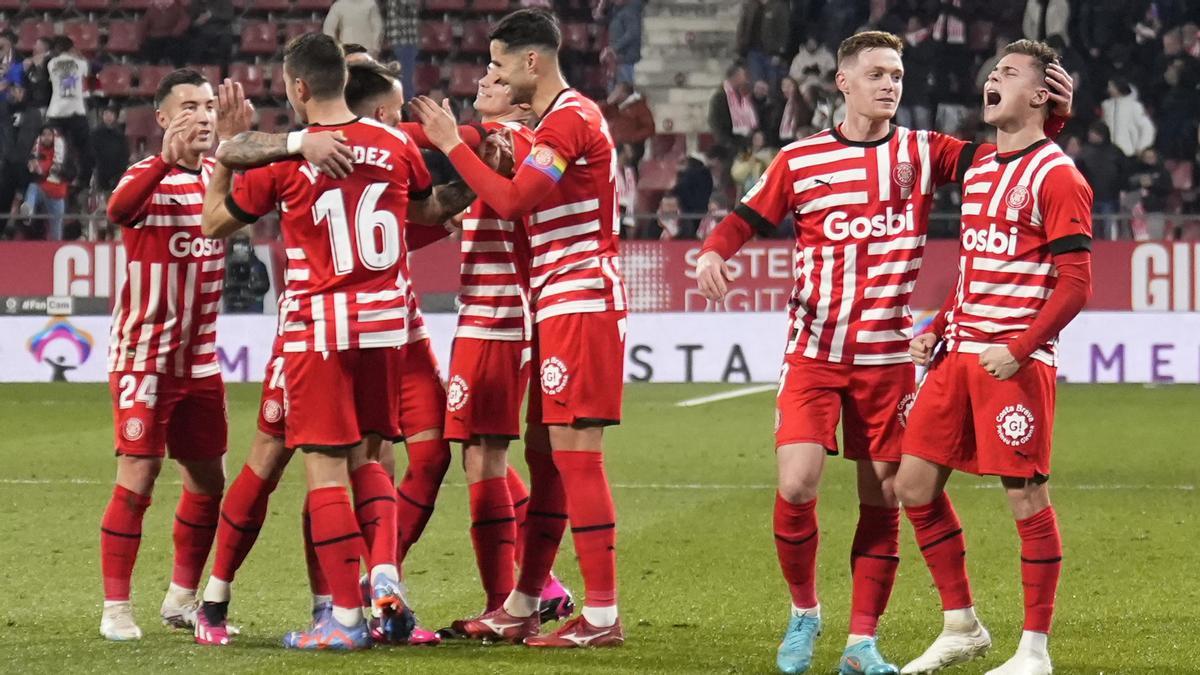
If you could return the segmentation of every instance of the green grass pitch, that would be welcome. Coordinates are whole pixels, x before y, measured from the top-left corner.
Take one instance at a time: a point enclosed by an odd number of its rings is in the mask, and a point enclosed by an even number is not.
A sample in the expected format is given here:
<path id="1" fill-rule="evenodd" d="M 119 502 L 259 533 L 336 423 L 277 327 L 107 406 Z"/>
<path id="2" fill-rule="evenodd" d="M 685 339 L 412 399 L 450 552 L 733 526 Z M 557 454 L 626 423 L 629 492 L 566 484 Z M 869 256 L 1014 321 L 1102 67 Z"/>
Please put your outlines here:
<path id="1" fill-rule="evenodd" d="M 303 672 L 335 669 L 366 673 L 773 672 L 773 656 L 789 602 L 776 563 L 770 526 L 773 495 L 772 400 L 769 392 L 691 408 L 676 407 L 679 400 L 729 389 L 720 385 L 640 385 L 627 388 L 626 423 L 608 436 L 608 466 L 617 501 L 620 602 L 629 640 L 623 649 L 544 653 L 514 647 L 453 644 L 434 649 L 378 649 L 353 655 L 290 653 L 279 647 L 282 633 L 307 623 L 309 602 L 299 541 L 303 472 L 291 467 L 274 499 L 260 540 L 237 579 L 232 618 L 244 631 L 234 646 L 223 649 L 194 647 L 189 635 L 169 632 L 158 623 L 157 609 L 170 572 L 170 521 L 180 488 L 172 468 L 165 469 L 146 521 L 134 586 L 135 607 L 146 637 L 138 644 L 110 644 L 97 635 L 101 599 L 97 530 L 113 476 L 110 402 L 104 385 L 5 385 L 0 388 L 0 664 L 13 673 Z M 1052 490 L 1065 536 L 1065 561 L 1052 649 L 1058 673 L 1200 673 L 1200 500 L 1195 488 L 1200 481 L 1200 387 L 1070 386 L 1060 390 Z M 1022 608 L 1015 528 L 995 482 L 959 476 L 950 487 L 967 533 L 969 563 L 979 612 L 996 639 L 990 657 L 955 672 L 981 673 L 1009 657 L 1019 635 Z M 483 604 L 467 530 L 466 492 L 457 462 L 451 469 L 432 522 L 407 563 L 407 575 L 422 622 L 435 629 Z M 826 625 L 813 672 L 832 673 L 845 638 L 848 603 L 848 551 L 856 510 L 851 464 L 837 459 L 829 462 L 819 509 L 822 542 L 819 579 Z M 899 581 L 880 630 L 883 653 L 901 663 L 919 654 L 941 626 L 937 596 L 905 523 Z M 258 385 L 230 385 L 230 476 L 237 474 L 253 429 Z M 555 567 L 570 588 L 583 588 L 568 542 Z"/>

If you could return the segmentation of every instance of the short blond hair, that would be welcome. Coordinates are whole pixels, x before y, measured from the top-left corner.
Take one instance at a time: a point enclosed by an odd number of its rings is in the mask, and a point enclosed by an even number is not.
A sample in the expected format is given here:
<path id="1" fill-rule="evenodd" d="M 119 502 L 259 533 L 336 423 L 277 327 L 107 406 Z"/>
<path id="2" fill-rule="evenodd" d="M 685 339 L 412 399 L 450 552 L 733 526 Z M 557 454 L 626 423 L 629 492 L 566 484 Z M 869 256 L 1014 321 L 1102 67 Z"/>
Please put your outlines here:
<path id="1" fill-rule="evenodd" d="M 1060 64 L 1060 57 L 1057 51 L 1044 42 L 1027 39 L 1023 39 L 1008 44 L 1003 51 L 1003 55 L 1018 54 L 1030 56 L 1038 63 L 1044 72 L 1049 65 Z"/>
<path id="2" fill-rule="evenodd" d="M 897 36 L 889 32 L 872 30 L 857 33 L 843 40 L 837 51 L 837 63 L 839 67 L 848 59 L 855 57 L 861 52 L 872 49 L 892 49 L 902 56 L 903 52 L 903 41 Z"/>

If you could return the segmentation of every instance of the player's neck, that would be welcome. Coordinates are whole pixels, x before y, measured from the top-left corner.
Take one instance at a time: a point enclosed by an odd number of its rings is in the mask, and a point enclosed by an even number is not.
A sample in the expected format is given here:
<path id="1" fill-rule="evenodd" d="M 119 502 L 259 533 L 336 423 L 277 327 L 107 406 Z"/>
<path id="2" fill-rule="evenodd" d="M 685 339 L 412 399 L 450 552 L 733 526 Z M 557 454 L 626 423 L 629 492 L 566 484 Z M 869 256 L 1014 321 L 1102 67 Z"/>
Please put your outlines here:
<path id="1" fill-rule="evenodd" d="M 348 123 L 358 117 L 349 108 L 342 98 L 325 100 L 309 100 L 305 105 L 307 120 L 309 125 L 339 125 Z"/>
<path id="2" fill-rule="evenodd" d="M 846 116 L 839 128 L 839 133 L 847 140 L 857 142 L 868 142 L 877 141 L 883 138 L 889 133 L 891 124 L 889 119 L 870 118 L 847 110 Z"/>
<path id="3" fill-rule="evenodd" d="M 568 89 L 570 86 L 562 75 L 561 70 L 557 70 L 552 74 L 539 81 L 532 103 L 532 109 L 537 117 L 543 117 L 558 96 L 564 89 Z"/>
<path id="4" fill-rule="evenodd" d="M 998 153 L 1005 154 L 1019 151 L 1046 137 L 1041 119 L 1031 119 L 1024 123 L 1016 123 L 997 127 L 997 140 L 996 145 Z"/>
<path id="5" fill-rule="evenodd" d="M 199 153 L 194 153 L 190 152 L 187 154 L 181 155 L 177 162 L 176 161 L 177 166 L 195 171 L 199 171 L 202 164 L 202 155 Z"/>

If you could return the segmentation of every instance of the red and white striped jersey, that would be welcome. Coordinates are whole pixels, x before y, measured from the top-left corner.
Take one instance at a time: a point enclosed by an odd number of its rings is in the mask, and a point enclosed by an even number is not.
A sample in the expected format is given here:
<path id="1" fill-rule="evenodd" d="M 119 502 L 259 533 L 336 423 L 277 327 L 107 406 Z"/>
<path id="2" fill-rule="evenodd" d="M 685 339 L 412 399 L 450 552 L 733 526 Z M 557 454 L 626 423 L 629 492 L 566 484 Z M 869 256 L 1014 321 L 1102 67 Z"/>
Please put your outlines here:
<path id="1" fill-rule="evenodd" d="M 1052 255 L 1091 247 L 1092 191 L 1069 157 L 1054 143 L 1046 138 L 1014 154 L 998 155 L 993 147 L 976 159 L 964 177 L 960 246 L 960 267 L 955 304 L 949 316 L 944 336 L 948 350 L 979 354 L 989 346 L 1008 343 L 1022 333 L 1043 308 L 1057 281 Z M 1056 338 L 1038 347 L 1030 356 L 1051 366 L 1057 366 Z"/>
<path id="2" fill-rule="evenodd" d="M 224 272 L 224 242 L 203 237 L 200 226 L 204 195 L 215 160 L 206 158 L 197 172 L 171 166 L 148 199 L 139 207 L 123 228 L 123 242 L 126 253 L 126 270 L 113 312 L 108 361 L 108 372 L 152 372 L 180 377 L 204 377 L 220 374 L 216 351 L 216 322 L 221 300 Z M 111 197 L 120 200 L 122 189 L 161 160 L 157 155 L 138 162 L 127 170 Z"/>
<path id="3" fill-rule="evenodd" d="M 505 220 L 478 198 L 463 217 L 461 246 L 462 256 L 457 337 L 491 340 L 518 341 L 530 339 L 532 334 L 529 298 L 529 270 L 530 260 L 529 241 L 523 219 Z M 535 136 L 528 127 L 517 123 L 486 123 L 485 127 L 491 130 L 506 128 L 512 130 L 514 162 L 517 166 L 527 158 Z"/>
<path id="4" fill-rule="evenodd" d="M 279 206 L 287 260 L 280 326 L 284 336 L 283 352 L 338 351 L 406 345 L 409 340 L 408 321 L 410 299 L 405 216 L 410 198 L 424 199 L 432 189 L 430 176 L 415 144 L 402 132 L 369 119 L 357 119 L 347 124 L 320 126 L 321 131 L 343 131 L 354 154 L 354 172 L 342 180 L 330 178 L 298 157 L 246 172 L 236 180 L 226 204 L 233 216 L 250 223 Z"/>
<path id="5" fill-rule="evenodd" d="M 908 303 L 920 269 L 934 189 L 956 178 L 961 154 L 970 157 L 975 147 L 936 132 L 893 127 L 884 138 L 869 143 L 846 140 L 836 129 L 823 131 L 784 147 L 758 182 L 734 210 L 762 234 L 773 232 L 789 213 L 794 216 L 796 237 L 795 266 L 796 285 L 791 296 L 787 353 L 830 362 L 875 365 L 909 362 L 908 343 L 912 336 L 912 321 Z"/>
<path id="6" fill-rule="evenodd" d="M 531 251 L 530 284 L 536 321 L 566 314 L 627 310 L 626 290 L 620 273 L 618 250 L 619 221 L 616 189 L 617 155 L 606 121 L 595 103 L 571 88 L 559 93 L 535 129 L 532 149 L 524 163 L 552 177 L 558 182 L 527 217 L 527 225 Z"/>

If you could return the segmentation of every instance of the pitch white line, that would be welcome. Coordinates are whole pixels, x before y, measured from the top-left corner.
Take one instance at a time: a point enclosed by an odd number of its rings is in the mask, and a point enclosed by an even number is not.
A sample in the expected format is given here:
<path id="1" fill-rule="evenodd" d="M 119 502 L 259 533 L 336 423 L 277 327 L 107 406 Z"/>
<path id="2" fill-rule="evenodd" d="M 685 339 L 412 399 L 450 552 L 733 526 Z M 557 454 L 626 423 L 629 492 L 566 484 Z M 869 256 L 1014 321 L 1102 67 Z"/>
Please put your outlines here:
<path id="1" fill-rule="evenodd" d="M 613 483 L 612 487 L 618 489 L 643 490 L 716 490 L 775 490 L 776 486 L 771 484 L 643 483 Z M 1197 490 L 1197 486 L 1192 484 L 1159 485 L 1151 484 L 1051 484 L 1058 490 L 1095 491 L 1126 491 L 1139 490 L 1188 492 Z M 107 481 L 73 478 L 62 479 L 0 479 L 0 485 L 111 485 L 111 481 Z M 952 490 L 960 488 L 973 489 L 1000 489 L 999 483 L 968 483 L 963 485 L 951 486 Z M 182 485 L 181 481 L 173 480 L 159 480 L 156 484 L 165 485 Z M 457 488 L 467 487 L 464 483 L 447 482 L 443 486 Z"/>
<path id="2" fill-rule="evenodd" d="M 771 384 L 756 385 L 696 398 L 683 400 L 678 402 L 676 407 L 692 407 L 720 401 L 772 391 L 777 389 L 777 385 Z"/>

